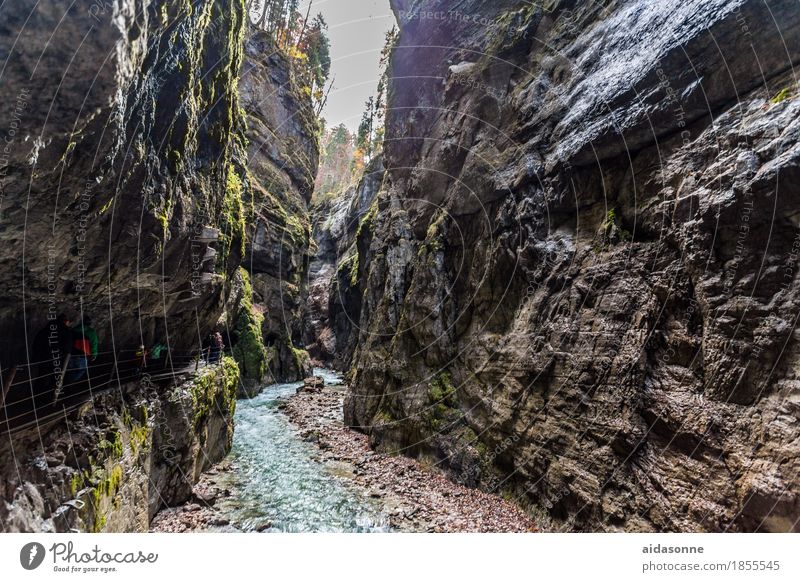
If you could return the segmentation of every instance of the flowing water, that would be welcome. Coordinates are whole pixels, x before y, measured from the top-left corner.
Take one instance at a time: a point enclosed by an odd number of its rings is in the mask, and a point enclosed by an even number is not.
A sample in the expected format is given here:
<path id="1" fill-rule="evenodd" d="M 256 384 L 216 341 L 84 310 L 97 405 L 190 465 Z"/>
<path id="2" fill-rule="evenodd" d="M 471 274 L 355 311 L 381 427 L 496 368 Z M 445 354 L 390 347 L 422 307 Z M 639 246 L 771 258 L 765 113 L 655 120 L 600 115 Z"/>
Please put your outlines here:
<path id="1" fill-rule="evenodd" d="M 254 399 L 238 401 L 235 417 L 235 436 L 229 459 L 237 469 L 221 478 L 219 484 L 231 490 L 232 495 L 218 502 L 217 507 L 233 528 L 245 531 L 262 530 L 284 532 L 365 532 L 388 531 L 387 521 L 376 502 L 335 476 L 330 468 L 315 459 L 318 449 L 303 440 L 278 407 L 281 400 L 293 394 L 302 383 L 270 385 Z M 315 375 L 322 376 L 329 385 L 341 384 L 340 377 L 326 370 L 316 369 Z"/>

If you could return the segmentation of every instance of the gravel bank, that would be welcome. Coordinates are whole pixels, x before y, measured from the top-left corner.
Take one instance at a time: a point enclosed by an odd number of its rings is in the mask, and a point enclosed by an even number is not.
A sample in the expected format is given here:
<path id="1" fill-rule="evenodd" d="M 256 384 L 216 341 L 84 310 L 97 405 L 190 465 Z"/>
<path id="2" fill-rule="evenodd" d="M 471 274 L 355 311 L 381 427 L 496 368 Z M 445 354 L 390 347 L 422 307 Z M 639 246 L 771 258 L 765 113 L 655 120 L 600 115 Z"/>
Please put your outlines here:
<path id="1" fill-rule="evenodd" d="M 344 426 L 342 419 L 343 392 L 337 387 L 301 389 L 286 401 L 282 409 L 304 437 L 319 446 L 321 460 L 359 487 L 365 488 L 372 497 L 380 498 L 384 504 L 392 527 L 404 531 L 459 532 L 525 532 L 536 531 L 535 525 L 525 513 L 500 497 L 462 486 L 452 482 L 435 470 L 414 459 L 377 453 L 371 450 L 366 436 Z"/>

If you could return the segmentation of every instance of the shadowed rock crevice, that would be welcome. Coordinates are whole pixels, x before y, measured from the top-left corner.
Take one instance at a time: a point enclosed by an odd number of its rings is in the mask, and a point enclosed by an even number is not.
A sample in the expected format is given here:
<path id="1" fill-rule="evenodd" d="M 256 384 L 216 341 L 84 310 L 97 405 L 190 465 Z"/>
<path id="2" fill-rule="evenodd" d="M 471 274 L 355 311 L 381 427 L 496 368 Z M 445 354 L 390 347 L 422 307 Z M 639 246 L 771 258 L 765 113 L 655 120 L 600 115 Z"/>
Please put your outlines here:
<path id="1" fill-rule="evenodd" d="M 359 246 L 369 239 L 377 210 L 375 199 L 381 187 L 385 173 L 382 156 L 376 156 L 365 168 L 358 182 L 336 197 L 324 200 L 312 207 L 313 235 L 316 251 L 309 270 L 309 305 L 305 322 L 305 342 L 312 357 L 317 361 L 344 370 L 352 355 L 358 335 L 358 323 L 361 310 L 361 292 L 359 286 Z"/>

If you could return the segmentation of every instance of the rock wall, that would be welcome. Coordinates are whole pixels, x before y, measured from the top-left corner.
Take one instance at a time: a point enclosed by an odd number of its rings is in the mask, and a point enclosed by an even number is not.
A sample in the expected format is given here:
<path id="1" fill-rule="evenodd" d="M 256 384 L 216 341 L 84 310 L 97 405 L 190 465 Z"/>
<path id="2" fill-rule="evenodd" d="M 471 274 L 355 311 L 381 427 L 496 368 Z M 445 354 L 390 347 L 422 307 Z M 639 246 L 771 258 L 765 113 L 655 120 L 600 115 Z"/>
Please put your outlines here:
<path id="1" fill-rule="evenodd" d="M 384 171 L 382 156 L 376 156 L 366 167 L 358 183 L 337 197 L 325 200 L 311 209 L 313 220 L 313 235 L 316 251 L 309 268 L 309 296 L 305 327 L 305 342 L 311 357 L 323 364 L 343 369 L 350 360 L 355 347 L 360 309 L 360 293 L 356 288 L 358 271 L 356 241 L 361 232 L 361 226 L 374 209 L 372 205 L 383 181 Z"/>
<path id="2" fill-rule="evenodd" d="M 68 416 L 66 422 L 36 427 L 3 440 L 0 450 L 2 465 L 0 481 L 0 522 L 5 532 L 147 532 L 151 519 L 160 508 L 180 504 L 190 499 L 193 485 L 204 471 L 224 458 L 231 448 L 239 371 L 232 358 L 224 358 L 221 365 L 204 369 L 197 378 L 173 387 L 157 385 L 145 376 L 142 382 L 120 386 L 120 390 L 104 394 Z"/>
<path id="3" fill-rule="evenodd" d="M 9 366 L 20 365 L 13 400 L 26 396 L 30 345 L 35 334 L 61 310 L 76 318 L 89 313 L 100 338 L 98 366 L 125 371 L 118 390 L 100 395 L 62 422 L 11 435 L 1 447 L 0 523 L 5 531 L 121 531 L 144 530 L 157 508 L 185 501 L 200 472 L 225 455 L 231 444 L 233 411 L 239 371 L 231 359 L 185 386 L 129 384 L 131 351 L 142 345 L 167 344 L 179 373 L 224 312 L 244 253 L 246 211 L 244 201 L 248 188 L 244 114 L 240 108 L 238 85 L 244 46 L 245 14 L 243 0 L 116 0 L 112 2 L 11 0 L 0 6 L 0 51 L 7 56 L 1 79 L 7 98 L 0 103 L 0 230 L 5 250 L 0 260 L 0 366 L 5 380 Z M 93 372 L 94 389 L 104 385 L 106 372 Z"/>
<path id="4" fill-rule="evenodd" d="M 391 60 L 385 150 L 386 178 L 370 220 L 360 228 L 352 285 L 360 294 L 358 337 L 345 409 L 346 421 L 367 432 L 376 448 L 432 457 L 460 481 L 502 492 L 534 511 L 543 528 L 596 531 L 796 531 L 800 511 L 800 417 L 798 413 L 799 221 L 800 92 L 791 68 L 800 58 L 800 13 L 790 0 L 692 0 L 517 3 L 468 0 L 458 4 L 393 0 L 401 35 Z"/>
<path id="5" fill-rule="evenodd" d="M 308 209 L 319 159 L 318 124 L 310 95 L 304 93 L 289 59 L 274 48 L 267 34 L 259 32 L 250 34 L 246 44 L 246 57 L 239 86 L 243 107 L 247 115 L 248 161 L 251 189 L 247 202 L 251 216 L 244 267 L 250 272 L 255 310 L 264 317 L 262 327 L 264 341 L 269 351 L 269 376 L 276 381 L 295 381 L 310 375 L 310 363 L 302 341 L 303 320 L 307 294 L 307 279 L 310 257 L 311 228 Z"/>
<path id="6" fill-rule="evenodd" d="M 198 347 L 198 332 L 207 333 L 222 313 L 226 292 L 225 280 L 235 272 L 243 253 L 244 228 L 241 196 L 245 178 L 243 141 L 244 121 L 240 112 L 237 89 L 245 15 L 242 1 L 117 0 L 113 2 L 11 0 L 0 7 L 0 51 L 8 57 L 2 74 L 5 98 L 0 106 L 0 127 L 4 140 L 0 166 L 1 232 L 5 251 L 0 259 L 0 360 L 4 366 L 26 361 L 26 346 L 48 317 L 61 310 L 91 314 L 104 351 L 169 341 L 172 348 L 182 350 Z M 215 246 L 216 259 L 204 261 L 209 245 Z"/>

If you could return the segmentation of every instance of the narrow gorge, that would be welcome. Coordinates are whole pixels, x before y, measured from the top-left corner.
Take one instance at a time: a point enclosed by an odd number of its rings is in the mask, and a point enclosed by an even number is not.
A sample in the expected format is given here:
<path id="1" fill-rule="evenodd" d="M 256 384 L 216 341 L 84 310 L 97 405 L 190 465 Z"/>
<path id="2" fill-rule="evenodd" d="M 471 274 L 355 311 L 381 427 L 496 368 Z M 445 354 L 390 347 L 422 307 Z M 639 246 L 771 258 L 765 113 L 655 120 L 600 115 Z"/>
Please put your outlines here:
<path id="1" fill-rule="evenodd" d="M 793 65 L 800 63 L 800 10 L 794 0 L 544 0 L 389 0 L 393 24 L 382 53 L 378 92 L 356 133 L 323 115 L 332 86 L 325 20 L 288 3 L 209 0 L 115 0 L 111 3 L 11 0 L 0 6 L 0 84 L 0 218 L 5 251 L 0 257 L 0 403 L 0 521 L 3 532 L 296 531 L 800 532 L 800 277 L 800 89 Z M 44 329 L 54 345 L 62 315 L 73 324 L 91 325 L 99 339 L 80 376 L 73 349 L 39 360 L 35 345 Z M 267 7 L 289 5 L 283 25 L 267 24 Z"/>

